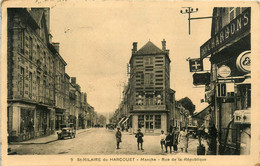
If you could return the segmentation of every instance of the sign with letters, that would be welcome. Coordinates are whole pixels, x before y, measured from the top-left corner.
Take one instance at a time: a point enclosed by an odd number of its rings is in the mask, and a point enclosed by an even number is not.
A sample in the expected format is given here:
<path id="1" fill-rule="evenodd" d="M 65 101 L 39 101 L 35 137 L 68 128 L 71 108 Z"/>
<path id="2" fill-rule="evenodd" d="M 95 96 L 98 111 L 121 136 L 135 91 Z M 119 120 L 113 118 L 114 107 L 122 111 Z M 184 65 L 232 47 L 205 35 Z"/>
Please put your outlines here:
<path id="1" fill-rule="evenodd" d="M 250 8 L 248 8 L 244 11 L 233 20 L 227 25 L 221 29 L 221 30 L 205 43 L 200 47 L 200 58 L 202 59 L 206 57 L 222 47 L 229 42 L 231 42 L 238 36 L 242 36 L 242 34 L 246 31 L 250 29 L 250 26 L 251 12 Z"/>
<path id="2" fill-rule="evenodd" d="M 245 51 L 241 53 L 238 57 L 236 63 L 236 65 L 238 69 L 239 70 L 246 73 L 250 73 L 251 71 L 251 51 Z"/>
<path id="3" fill-rule="evenodd" d="M 201 58 L 198 58 L 194 59 L 190 59 L 189 62 L 190 68 L 190 72 L 204 71 L 203 70 L 203 60 L 199 59 Z"/>

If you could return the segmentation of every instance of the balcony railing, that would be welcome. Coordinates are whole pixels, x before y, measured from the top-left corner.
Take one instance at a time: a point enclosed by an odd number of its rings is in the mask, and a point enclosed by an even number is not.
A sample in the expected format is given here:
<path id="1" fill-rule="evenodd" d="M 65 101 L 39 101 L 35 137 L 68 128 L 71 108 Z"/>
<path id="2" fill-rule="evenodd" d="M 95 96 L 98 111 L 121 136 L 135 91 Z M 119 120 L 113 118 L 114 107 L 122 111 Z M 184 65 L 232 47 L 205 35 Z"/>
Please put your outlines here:
<path id="1" fill-rule="evenodd" d="M 37 100 L 40 104 L 41 103 L 49 105 L 54 105 L 55 104 L 54 100 L 52 100 L 46 97 L 40 96 L 38 96 Z"/>
<path id="2" fill-rule="evenodd" d="M 166 111 L 166 105 L 134 105 L 133 107 L 133 111 Z"/>

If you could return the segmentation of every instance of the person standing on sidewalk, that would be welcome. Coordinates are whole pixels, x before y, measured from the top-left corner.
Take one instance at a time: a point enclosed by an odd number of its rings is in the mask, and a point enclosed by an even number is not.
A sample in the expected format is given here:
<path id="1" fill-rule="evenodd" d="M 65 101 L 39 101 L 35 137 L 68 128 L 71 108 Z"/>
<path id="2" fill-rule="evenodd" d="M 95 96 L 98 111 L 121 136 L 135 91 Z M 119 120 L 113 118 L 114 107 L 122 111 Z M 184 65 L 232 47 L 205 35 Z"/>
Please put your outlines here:
<path id="1" fill-rule="evenodd" d="M 178 144 L 179 132 L 175 126 L 173 129 L 173 149 L 175 153 L 178 151 L 178 147 L 177 146 Z"/>
<path id="2" fill-rule="evenodd" d="M 166 139 L 166 135 L 165 135 L 163 130 L 161 130 L 160 140 L 161 148 L 162 152 L 163 151 L 163 147 L 167 148 L 166 147 L 165 141 Z"/>
<path id="3" fill-rule="evenodd" d="M 121 149 L 119 147 L 120 142 L 122 142 L 121 137 L 122 139 L 122 135 L 120 131 L 120 129 L 118 126 L 116 134 L 115 137 L 116 135 L 117 149 Z"/>
<path id="4" fill-rule="evenodd" d="M 143 136 L 144 136 L 140 129 L 138 129 L 138 131 L 135 136 L 137 139 L 138 150 L 140 150 L 139 145 L 140 143 L 141 145 L 141 150 L 145 150 L 143 148 Z"/>
<path id="5" fill-rule="evenodd" d="M 171 131 L 169 129 L 166 137 L 166 152 L 165 150 L 166 154 L 168 151 L 167 150 L 169 146 L 170 152 L 171 154 L 172 152 L 173 140 Z"/>
<path id="6" fill-rule="evenodd" d="M 182 128 L 182 131 L 180 132 L 179 139 L 181 151 L 183 152 L 184 148 L 186 153 L 189 151 L 187 151 L 188 147 L 188 134 L 185 128 Z"/>

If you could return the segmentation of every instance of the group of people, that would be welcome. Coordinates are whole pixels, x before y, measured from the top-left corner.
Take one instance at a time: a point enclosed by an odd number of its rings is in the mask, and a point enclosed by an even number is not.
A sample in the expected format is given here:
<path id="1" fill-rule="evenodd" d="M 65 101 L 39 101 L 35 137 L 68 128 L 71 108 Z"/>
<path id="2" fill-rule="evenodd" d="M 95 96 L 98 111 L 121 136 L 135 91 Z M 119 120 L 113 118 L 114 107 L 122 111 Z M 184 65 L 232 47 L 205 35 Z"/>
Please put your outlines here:
<path id="1" fill-rule="evenodd" d="M 188 139 L 189 139 L 187 130 L 185 129 L 187 128 L 182 128 L 182 130 L 180 132 L 175 126 L 172 130 L 168 130 L 168 131 L 166 135 L 163 130 L 161 130 L 160 141 L 162 151 L 165 149 L 166 154 L 168 151 L 168 146 L 171 154 L 172 152 L 172 146 L 175 153 L 178 151 L 178 147 L 180 148 L 182 152 L 184 152 L 182 151 L 188 152 Z M 144 150 L 143 147 L 143 138 L 144 136 L 140 129 L 138 129 L 138 131 L 135 136 L 137 139 L 137 144 L 138 150 Z M 117 145 L 117 149 L 120 149 L 119 146 L 122 141 L 121 139 L 122 137 L 119 126 L 117 129 L 116 135 L 115 133 Z"/>
<path id="2" fill-rule="evenodd" d="M 187 128 L 182 128 L 182 129 L 180 132 L 175 126 L 172 130 L 168 130 L 167 134 L 166 135 L 162 129 L 160 137 L 161 150 L 163 151 L 165 146 L 165 151 L 167 154 L 168 150 L 168 146 L 171 154 L 172 152 L 172 146 L 175 153 L 178 151 L 178 145 L 182 152 L 184 152 L 182 151 L 188 152 L 188 139 L 189 139 L 187 130 L 185 129 Z"/>

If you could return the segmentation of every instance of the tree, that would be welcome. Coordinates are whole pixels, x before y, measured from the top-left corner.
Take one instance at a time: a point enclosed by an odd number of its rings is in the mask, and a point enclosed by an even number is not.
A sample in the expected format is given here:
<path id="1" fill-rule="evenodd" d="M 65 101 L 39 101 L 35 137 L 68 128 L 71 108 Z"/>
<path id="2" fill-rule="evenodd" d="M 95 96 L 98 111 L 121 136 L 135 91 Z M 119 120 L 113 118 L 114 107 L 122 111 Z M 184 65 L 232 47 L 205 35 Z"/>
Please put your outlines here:
<path id="1" fill-rule="evenodd" d="M 191 116 L 192 114 L 193 116 L 193 112 L 195 111 L 195 106 L 191 100 L 187 97 L 180 99 L 179 101 L 184 108 L 188 110 L 189 110 Z"/>
<path id="2" fill-rule="evenodd" d="M 98 118 L 98 123 L 101 124 L 105 125 L 106 123 L 106 117 L 104 115 L 100 115 Z"/>

